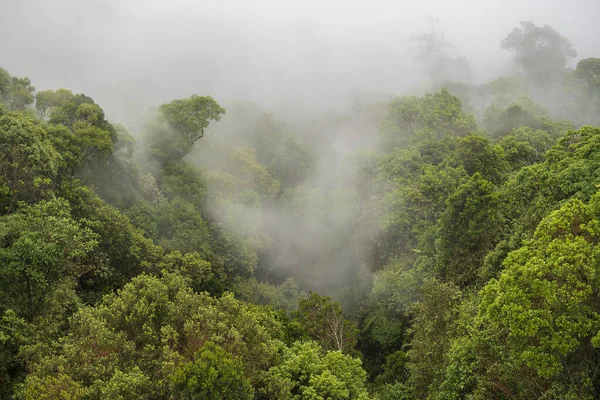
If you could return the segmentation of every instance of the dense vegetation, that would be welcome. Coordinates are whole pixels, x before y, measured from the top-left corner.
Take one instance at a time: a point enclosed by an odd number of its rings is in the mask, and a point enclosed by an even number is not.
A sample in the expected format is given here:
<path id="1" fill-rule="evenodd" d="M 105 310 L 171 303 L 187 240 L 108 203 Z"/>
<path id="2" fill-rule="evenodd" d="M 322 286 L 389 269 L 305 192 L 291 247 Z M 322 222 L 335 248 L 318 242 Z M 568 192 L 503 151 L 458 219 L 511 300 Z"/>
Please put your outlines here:
<path id="1" fill-rule="evenodd" d="M 305 125 L 286 124 L 254 104 L 234 103 L 225 109 L 212 97 L 195 95 L 160 105 L 134 138 L 123 126 L 108 122 L 101 107 L 90 97 L 63 89 L 36 92 L 29 79 L 16 77 L 0 68 L 0 399 L 461 399 L 580 399 L 600 397 L 600 179 L 600 127 L 600 81 L 600 58 L 587 58 L 568 68 L 576 53 L 569 41 L 550 27 L 524 22 L 504 39 L 500 46 L 514 53 L 521 75 L 500 77 L 482 85 L 469 84 L 465 58 L 449 56 L 436 32 L 414 37 L 420 49 L 416 56 L 428 78 L 429 94 L 402 97 L 366 96 L 346 115 L 327 112 Z M 340 143 L 354 143 L 346 154 L 338 151 Z"/>

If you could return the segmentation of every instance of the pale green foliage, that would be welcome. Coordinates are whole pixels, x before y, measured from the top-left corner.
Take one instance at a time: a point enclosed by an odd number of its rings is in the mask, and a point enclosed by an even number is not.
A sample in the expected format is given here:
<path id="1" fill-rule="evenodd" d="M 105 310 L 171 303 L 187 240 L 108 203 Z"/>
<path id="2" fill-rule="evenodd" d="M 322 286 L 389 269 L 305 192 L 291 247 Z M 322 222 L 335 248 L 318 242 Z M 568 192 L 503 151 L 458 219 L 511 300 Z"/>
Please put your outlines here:
<path id="1" fill-rule="evenodd" d="M 257 163 L 254 150 L 249 149 L 239 149 L 232 154 L 226 168 L 226 170 L 237 177 L 242 188 L 249 189 L 255 189 L 262 197 L 271 198 L 279 193 L 280 186 L 280 182 L 274 179 L 269 173 L 265 167 Z"/>
<path id="2" fill-rule="evenodd" d="M 450 94 L 446 89 L 442 89 L 439 93 L 427 94 L 423 98 L 411 97 L 396 98 L 389 104 L 388 111 L 381 124 L 380 130 L 383 144 L 386 148 L 403 147 L 427 139 L 440 139 L 455 136 L 463 136 L 477 128 L 473 115 L 467 114 L 463 111 L 460 99 Z"/>
<path id="3" fill-rule="evenodd" d="M 268 371 L 266 381 L 265 394 L 268 399 L 287 400 L 341 400 L 345 399 L 362 400 L 368 399 L 365 383 L 366 374 L 362 368 L 360 360 L 336 351 L 323 352 L 319 345 L 313 342 L 296 342 L 291 347 L 284 350 L 282 362 Z"/>
<path id="4" fill-rule="evenodd" d="M 527 95 L 527 90 L 525 84 L 517 78 L 507 77 L 499 77 L 483 85 L 483 88 L 488 96 L 490 96 L 492 105 L 501 108 L 506 107 L 517 99 Z"/>
<path id="5" fill-rule="evenodd" d="M 308 297 L 298 299 L 298 309 L 294 314 L 294 319 L 306 337 L 318 341 L 326 350 L 337 350 L 347 352 L 351 352 L 354 348 L 356 341 L 357 329 L 354 323 L 344 318 L 340 304 L 329 297 L 319 295 L 318 293 L 310 291 Z"/>
<path id="6" fill-rule="evenodd" d="M 539 85 L 547 85 L 562 72 L 564 72 L 566 65 L 569 60 L 577 55 L 569 40 L 562 36 L 555 30 L 551 27 L 547 25 L 540 27 L 529 21 L 520 22 L 521 28 L 514 28 L 512 32 L 505 38 L 501 41 L 501 47 L 513 53 L 516 64 L 522 67 Z"/>
<path id="7" fill-rule="evenodd" d="M 27 109 L 34 101 L 34 94 L 35 88 L 32 86 L 29 78 L 25 77 L 20 78 L 15 76 L 11 76 L 6 70 L 0 67 L 0 103 L 4 104 L 8 110 L 15 111 L 22 111 Z"/>
<path id="8" fill-rule="evenodd" d="M 170 392 L 170 376 L 209 340 L 223 348 L 226 352 L 238 356 L 243 374 L 253 383 L 259 382 L 262 376 L 257 372 L 266 370 L 274 363 L 277 352 L 282 345 L 276 338 L 281 332 L 280 326 L 268 310 L 238 302 L 229 294 L 217 299 L 204 294 L 195 294 L 189 288 L 185 280 L 179 276 L 165 273 L 162 279 L 144 275 L 135 278 L 118 293 L 105 296 L 99 306 L 80 309 L 72 319 L 69 333 L 55 355 L 51 353 L 41 358 L 24 386 L 24 393 L 38 393 L 36 383 L 41 379 L 52 379 L 58 372 L 65 374 L 77 385 L 83 387 L 90 398 L 105 398 L 101 395 L 115 390 L 120 394 L 128 387 L 139 396 L 149 392 L 149 398 L 161 397 Z M 137 381 L 136 385 L 119 384 L 116 390 L 112 386 L 131 380 Z M 149 377 L 153 381 L 149 387 L 146 383 Z"/>
<path id="9" fill-rule="evenodd" d="M 299 287 L 297 282 L 292 278 L 286 279 L 281 285 L 277 286 L 264 282 L 259 282 L 254 278 L 239 279 L 234 283 L 233 290 L 238 298 L 255 304 L 270 305 L 276 308 L 282 308 L 288 310 L 292 310 L 297 307 L 299 294 Z"/>

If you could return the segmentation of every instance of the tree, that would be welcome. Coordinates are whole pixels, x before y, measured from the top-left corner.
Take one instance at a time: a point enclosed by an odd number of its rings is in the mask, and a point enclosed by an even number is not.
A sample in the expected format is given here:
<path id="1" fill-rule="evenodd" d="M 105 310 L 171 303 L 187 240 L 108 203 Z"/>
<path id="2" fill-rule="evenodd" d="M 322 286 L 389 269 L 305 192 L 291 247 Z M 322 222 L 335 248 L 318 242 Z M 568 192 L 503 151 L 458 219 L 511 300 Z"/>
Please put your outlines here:
<path id="1" fill-rule="evenodd" d="M 12 111 L 20 111 L 24 110 L 34 102 L 34 94 L 35 89 L 31 84 L 30 78 L 25 77 L 21 78 L 17 77 L 11 77 L 9 73 L 1 67 L 0 69 L 0 103 L 4 103 L 7 108 Z"/>
<path id="2" fill-rule="evenodd" d="M 579 61 L 575 70 L 576 76 L 584 81 L 587 86 L 589 93 L 591 99 L 600 87 L 600 58 L 588 58 Z"/>
<path id="3" fill-rule="evenodd" d="M 488 139 L 480 135 L 472 134 L 467 136 L 456 139 L 454 151 L 452 155 L 448 156 L 448 160 L 451 165 L 462 165 L 468 175 L 470 176 L 476 173 L 480 173 L 484 179 L 486 179 L 495 184 L 501 183 L 505 176 L 508 167 L 506 163 L 503 159 L 502 149 L 498 146 L 491 145 Z"/>
<path id="4" fill-rule="evenodd" d="M 492 105 L 498 107 L 502 108 L 506 107 L 520 97 L 527 95 L 527 90 L 524 82 L 516 78 L 508 77 L 499 77 L 481 86 L 484 92 L 490 99 Z"/>
<path id="5" fill-rule="evenodd" d="M 105 118 L 104 111 L 89 97 L 83 94 L 74 95 L 70 90 L 60 89 L 54 92 L 48 91 L 38 93 L 39 100 L 38 115 L 48 117 L 49 126 L 47 130 L 52 131 L 50 138 L 54 146 L 63 156 L 62 170 L 68 174 L 73 175 L 77 172 L 98 162 L 104 162 L 112 154 L 117 138 L 116 130 Z"/>
<path id="6" fill-rule="evenodd" d="M 41 127 L 35 124 L 31 118 L 24 114 L 14 113 L 0 117 L 0 214 L 13 212 L 19 200 L 32 202 L 38 199 L 43 189 L 48 187 L 56 174 L 61 160 L 60 156 L 50 143 L 46 131 Z"/>
<path id="7" fill-rule="evenodd" d="M 184 400 L 204 399 L 209 400 L 219 400 L 223 399 L 238 400 L 249 400 L 253 399 L 254 390 L 249 381 L 244 376 L 239 360 L 233 357 L 220 347 L 211 342 L 207 342 L 196 354 L 194 361 L 184 364 L 175 373 L 172 378 L 174 386 L 174 394 L 176 398 Z"/>
<path id="8" fill-rule="evenodd" d="M 520 22 L 521 28 L 514 28 L 512 32 L 505 38 L 501 41 L 501 47 L 512 52 L 514 56 L 515 63 L 523 68 L 536 84 L 543 87 L 553 83 L 565 72 L 567 62 L 577 54 L 569 40 L 561 35 L 551 27 L 547 25 L 540 27 L 529 21 Z"/>
<path id="9" fill-rule="evenodd" d="M 196 141 L 203 137 L 211 121 L 219 121 L 225 110 L 210 96 L 202 97 L 195 94 L 186 99 L 175 100 L 169 103 L 163 104 L 159 107 L 160 116 L 148 128 L 148 143 L 152 156 L 165 167 L 170 163 L 181 160 L 194 148 Z"/>
<path id="10" fill-rule="evenodd" d="M 453 57 L 448 53 L 452 46 L 446 39 L 444 35 L 435 29 L 436 18 L 430 17 L 428 19 L 431 26 L 430 32 L 414 35 L 410 39 L 417 47 L 414 58 L 421 66 L 424 72 L 428 77 L 431 83 L 435 86 L 443 81 L 469 81 L 471 78 L 471 67 L 465 57 Z"/>
<path id="11" fill-rule="evenodd" d="M 39 118 L 45 120 L 49 110 L 54 104 L 55 92 L 52 90 L 39 91 L 41 92 L 36 93 L 35 98 L 35 107 Z"/>
<path id="12" fill-rule="evenodd" d="M 12 309 L 20 316 L 31 322 L 36 317 L 51 313 L 51 293 L 65 280 L 74 281 L 100 268 L 101 264 L 95 263 L 93 252 L 98 244 L 98 237 L 90 229 L 72 219 L 70 207 L 64 199 L 56 199 L 49 201 L 43 201 L 20 212 L 0 218 L 0 263 L 3 267 L 0 271 L 0 311 L 4 309 Z"/>
<path id="13" fill-rule="evenodd" d="M 397 147 L 405 147 L 413 142 L 415 132 L 422 127 L 423 123 L 421 118 L 422 114 L 422 99 L 413 96 L 411 97 L 397 97 L 388 104 L 386 115 L 380 125 L 380 130 L 383 144 L 388 148 Z"/>
<path id="14" fill-rule="evenodd" d="M 447 200 L 447 208 L 440 219 L 437 243 L 437 267 L 440 274 L 444 279 L 452 282 L 461 288 L 474 284 L 477 278 L 477 273 L 484 256 L 492 249 L 499 234 L 499 230 L 498 195 L 493 185 L 482 177 L 480 173 L 476 173 L 466 182 L 459 187 Z"/>
<path id="15" fill-rule="evenodd" d="M 492 279 L 481 292 L 481 301 L 474 331 L 476 363 L 473 373 L 482 378 L 476 389 L 476 398 L 597 398 L 599 384 L 598 367 L 600 360 L 600 316 L 598 287 L 600 274 L 600 255 L 598 245 L 600 238 L 600 196 L 595 194 L 588 205 L 574 198 L 542 220 L 531 240 L 526 241 L 521 248 L 509 254 L 504 263 L 505 269 L 499 279 Z"/>
<path id="16" fill-rule="evenodd" d="M 451 283 L 443 283 L 436 280 L 427 280 L 421 289 L 423 299 L 412 306 L 413 322 L 411 330 L 411 341 L 409 342 L 407 354 L 408 358 L 407 367 L 410 373 L 409 378 L 410 385 L 414 392 L 415 398 L 426 399 L 429 393 L 443 381 L 446 364 L 446 352 L 450 346 L 451 340 L 455 334 L 455 321 L 459 311 L 459 307 L 462 294 L 458 287 Z"/>
<path id="17" fill-rule="evenodd" d="M 364 400 L 368 398 L 365 386 L 366 374 L 361 365 L 361 361 L 339 351 L 328 351 L 324 353 L 316 342 L 295 342 L 291 347 L 284 350 L 282 363 L 271 368 L 267 373 L 265 389 L 261 390 L 265 393 L 267 399 L 280 400 Z"/>
<path id="18" fill-rule="evenodd" d="M 181 135 L 192 144 L 204 136 L 205 130 L 209 125 L 210 121 L 219 121 L 222 115 L 225 111 L 212 97 L 208 96 L 202 97 L 197 95 L 193 95 L 186 99 L 176 100 L 169 103 L 161 105 L 159 109 L 163 118 Z"/>
<path id="19" fill-rule="evenodd" d="M 380 126 L 380 130 L 383 144 L 388 150 L 394 147 L 404 147 L 428 140 L 436 140 L 456 136 L 464 136 L 476 128 L 476 123 L 473 115 L 464 112 L 459 98 L 450 94 L 445 88 L 439 92 L 425 95 L 421 98 L 413 97 L 402 97 L 394 99 L 388 106 L 387 113 Z"/>
<path id="20" fill-rule="evenodd" d="M 528 127 L 522 127 L 517 129 L 513 129 L 511 133 L 503 137 L 497 144 L 503 149 L 505 159 L 509 164 L 512 170 L 519 170 L 523 167 L 539 163 L 543 161 L 545 152 L 552 146 L 553 141 L 548 132 L 541 130 L 534 130 Z"/>
<path id="21" fill-rule="evenodd" d="M 30 367 L 31 372 L 25 381 L 19 398 L 33 399 L 41 397 L 46 389 L 40 382 L 63 380 L 83 390 L 86 398 L 112 399 L 121 396 L 125 398 L 207 398 L 202 396 L 193 397 L 211 388 L 226 391 L 213 396 L 232 394 L 232 390 L 242 389 L 247 399 L 251 392 L 247 383 L 260 387 L 265 377 L 264 373 L 276 364 L 278 352 L 282 349 L 283 328 L 272 310 L 238 301 L 229 292 L 217 299 L 205 293 L 194 293 L 188 285 L 188 279 L 164 271 L 161 278 L 144 274 L 135 277 L 118 292 L 105 295 L 99 305 L 80 308 L 70 320 L 69 334 L 36 356 Z"/>
<path id="22" fill-rule="evenodd" d="M 581 80 L 586 87 L 588 96 L 587 99 L 587 121 L 596 117 L 595 123 L 597 123 L 600 116 L 600 58 L 588 58 L 579 61 L 575 70 L 575 76 Z"/>
<path id="23" fill-rule="evenodd" d="M 356 338 L 357 330 L 355 325 L 351 322 L 343 317 L 340 304 L 327 297 L 323 296 L 311 291 L 308 298 L 300 298 L 298 301 L 298 309 L 294 314 L 294 318 L 297 322 L 301 330 L 306 332 L 308 337 L 318 341 L 325 349 L 332 350 L 338 350 L 348 352 L 353 350 L 356 343 Z"/>
<path id="24" fill-rule="evenodd" d="M 447 50 L 451 45 L 445 39 L 444 35 L 436 31 L 432 28 L 429 32 L 412 36 L 410 40 L 417 44 L 417 50 L 414 57 L 417 62 L 420 63 L 424 73 L 429 77 L 432 82 L 436 82 L 443 79 L 444 70 L 447 66 L 443 63 L 447 60 Z"/>

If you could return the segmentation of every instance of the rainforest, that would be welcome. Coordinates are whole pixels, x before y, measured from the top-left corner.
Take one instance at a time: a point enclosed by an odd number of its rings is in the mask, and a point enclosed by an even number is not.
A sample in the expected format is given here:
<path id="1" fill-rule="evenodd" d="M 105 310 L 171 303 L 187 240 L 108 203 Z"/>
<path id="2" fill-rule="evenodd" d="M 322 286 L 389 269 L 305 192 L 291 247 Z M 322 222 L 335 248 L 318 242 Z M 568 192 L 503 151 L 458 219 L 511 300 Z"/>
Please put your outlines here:
<path id="1" fill-rule="evenodd" d="M 600 42 L 578 32 L 600 37 L 584 16 L 600 10 L 594 2 L 576 1 L 522 21 L 529 9 L 511 9 L 511 21 L 495 21 L 492 9 L 481 13 L 490 26 L 480 60 L 459 38 L 459 10 L 411 9 L 420 22 L 383 39 L 400 14 L 375 13 L 352 2 L 338 14 L 312 0 L 303 7 L 262 0 L 255 7 L 233 0 L 212 7 L 179 1 L 138 3 L 57 1 L 63 8 L 36 0 L 8 2 L 0 4 L 0 300 L 0 399 L 42 400 L 195 399 L 219 400 L 600 399 Z M 582 17 L 579 26 L 544 23 L 543 18 L 571 12 Z"/>

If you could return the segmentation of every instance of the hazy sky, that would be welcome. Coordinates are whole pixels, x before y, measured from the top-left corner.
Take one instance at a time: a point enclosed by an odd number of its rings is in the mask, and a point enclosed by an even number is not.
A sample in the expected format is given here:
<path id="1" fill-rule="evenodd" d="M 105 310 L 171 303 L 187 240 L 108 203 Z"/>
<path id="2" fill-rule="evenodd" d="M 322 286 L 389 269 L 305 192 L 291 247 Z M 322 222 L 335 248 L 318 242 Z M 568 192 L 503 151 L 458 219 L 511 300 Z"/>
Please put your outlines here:
<path id="1" fill-rule="evenodd" d="M 211 95 L 222 102 L 234 99 L 255 100 L 268 108 L 303 107 L 324 108 L 345 98 L 350 91 L 375 90 L 400 94 L 418 83 L 408 37 L 430 29 L 425 18 L 432 15 L 440 20 L 436 27 L 455 46 L 454 53 L 465 56 L 472 64 L 476 82 L 492 77 L 509 65 L 510 55 L 499 48 L 499 43 L 521 20 L 530 20 L 539 25 L 549 24 L 572 41 L 579 54 L 577 59 L 593 56 L 600 57 L 600 0 L 544 1 L 507 0 L 465 1 L 420 0 L 415 2 L 380 0 L 246 0 L 169 0 L 0 0 L 0 65 L 14 75 L 29 76 L 38 89 L 65 87 L 91 96 L 108 112 L 109 118 L 120 120 L 142 113 L 150 106 L 192 94 Z"/>

